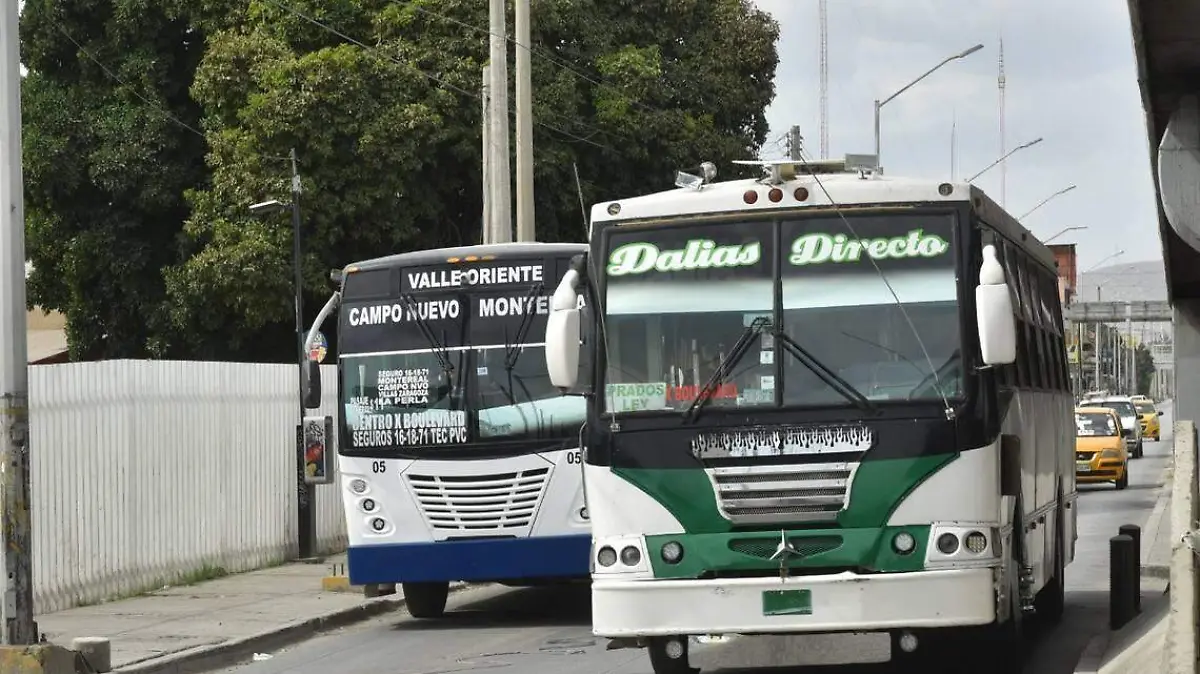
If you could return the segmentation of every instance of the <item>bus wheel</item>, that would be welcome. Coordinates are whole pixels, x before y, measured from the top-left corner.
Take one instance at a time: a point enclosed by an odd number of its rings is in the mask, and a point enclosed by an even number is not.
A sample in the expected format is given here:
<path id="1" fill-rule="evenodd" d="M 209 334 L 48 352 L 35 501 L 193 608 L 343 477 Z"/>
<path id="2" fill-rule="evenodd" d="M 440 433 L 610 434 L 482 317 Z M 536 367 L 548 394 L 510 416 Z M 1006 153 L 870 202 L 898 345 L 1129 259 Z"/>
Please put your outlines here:
<path id="1" fill-rule="evenodd" d="M 693 674 L 700 671 L 699 668 L 691 668 L 689 661 L 689 642 L 687 636 L 677 636 L 675 637 L 654 637 L 650 639 L 648 647 L 652 670 L 656 674 Z"/>
<path id="2" fill-rule="evenodd" d="M 1036 615 L 1050 625 L 1056 624 L 1061 621 L 1065 608 L 1065 545 L 1063 529 L 1064 517 L 1061 504 L 1056 513 L 1056 531 L 1054 543 L 1055 574 L 1036 596 L 1035 601 Z"/>
<path id="3" fill-rule="evenodd" d="M 402 583 L 403 598 L 408 612 L 415 618 L 437 618 L 444 615 L 448 594 L 449 582 L 422 582 L 420 583 Z"/>
<path id="4" fill-rule="evenodd" d="M 988 648 L 984 651 L 991 653 L 984 670 L 998 674 L 1010 674 L 1022 671 L 1025 657 L 1025 645 L 1024 615 L 1021 594 L 1021 574 L 1023 555 L 1023 530 L 1021 514 L 1022 508 L 1018 507 L 1014 514 L 1012 540 L 1009 549 L 1007 564 L 1008 571 L 1005 581 L 1009 616 L 1007 621 L 994 623 L 987 631 Z"/>

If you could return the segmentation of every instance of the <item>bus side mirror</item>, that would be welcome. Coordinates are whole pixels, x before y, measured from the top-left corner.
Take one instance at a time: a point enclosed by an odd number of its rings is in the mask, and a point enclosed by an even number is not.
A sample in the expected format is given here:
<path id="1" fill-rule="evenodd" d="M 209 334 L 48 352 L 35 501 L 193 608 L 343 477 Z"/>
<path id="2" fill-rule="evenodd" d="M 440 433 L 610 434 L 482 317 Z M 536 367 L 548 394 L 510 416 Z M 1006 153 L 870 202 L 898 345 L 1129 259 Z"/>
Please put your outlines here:
<path id="1" fill-rule="evenodd" d="M 304 391 L 303 401 L 305 409 L 316 409 L 320 408 L 322 400 L 322 383 L 321 378 L 320 363 L 310 359 L 305 359 Z"/>
<path id="2" fill-rule="evenodd" d="M 581 333 L 581 312 L 579 306 L 579 296 L 575 286 L 582 280 L 578 268 L 572 268 L 563 277 L 551 298 L 550 311 L 547 321 L 545 341 L 545 355 L 548 374 L 552 384 L 558 388 L 567 390 L 574 389 L 578 381 Z"/>
<path id="3" fill-rule="evenodd" d="M 982 362 L 989 367 L 1014 363 L 1016 357 L 1016 326 L 1010 292 L 1005 280 L 1003 269 L 996 258 L 995 247 L 988 244 L 983 251 L 984 258 L 980 272 L 980 283 L 976 289 L 977 322 Z"/>
<path id="4" fill-rule="evenodd" d="M 545 350 L 548 374 L 553 385 L 562 389 L 573 389 L 578 380 L 580 348 L 580 309 L 572 308 L 552 311 L 548 317 Z"/>

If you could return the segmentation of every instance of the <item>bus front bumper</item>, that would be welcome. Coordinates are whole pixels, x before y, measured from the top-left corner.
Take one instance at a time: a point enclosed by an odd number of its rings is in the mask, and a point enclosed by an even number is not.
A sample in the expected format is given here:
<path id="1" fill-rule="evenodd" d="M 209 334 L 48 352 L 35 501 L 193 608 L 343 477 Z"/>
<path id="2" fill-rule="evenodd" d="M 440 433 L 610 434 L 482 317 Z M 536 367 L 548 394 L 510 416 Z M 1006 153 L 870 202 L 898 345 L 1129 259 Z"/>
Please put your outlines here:
<path id="1" fill-rule="evenodd" d="M 832 575 L 704 580 L 620 580 L 593 576 L 592 593 L 593 630 L 596 636 L 612 638 L 654 636 L 869 631 L 903 628 L 928 628 L 987 625 L 995 620 L 994 570 L 990 567 L 883 574 L 860 575 L 848 572 Z"/>

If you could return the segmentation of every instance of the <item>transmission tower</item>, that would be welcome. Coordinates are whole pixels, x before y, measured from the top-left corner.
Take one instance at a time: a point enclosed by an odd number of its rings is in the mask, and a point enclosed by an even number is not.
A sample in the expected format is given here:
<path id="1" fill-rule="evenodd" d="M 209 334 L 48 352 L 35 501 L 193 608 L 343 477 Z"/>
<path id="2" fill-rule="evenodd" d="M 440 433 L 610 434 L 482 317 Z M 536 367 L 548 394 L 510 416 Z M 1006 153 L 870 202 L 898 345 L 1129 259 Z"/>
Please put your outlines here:
<path id="1" fill-rule="evenodd" d="M 828 23 L 827 0 L 819 0 L 820 48 L 819 62 L 820 80 L 820 152 L 823 159 L 829 156 L 828 109 Z"/>

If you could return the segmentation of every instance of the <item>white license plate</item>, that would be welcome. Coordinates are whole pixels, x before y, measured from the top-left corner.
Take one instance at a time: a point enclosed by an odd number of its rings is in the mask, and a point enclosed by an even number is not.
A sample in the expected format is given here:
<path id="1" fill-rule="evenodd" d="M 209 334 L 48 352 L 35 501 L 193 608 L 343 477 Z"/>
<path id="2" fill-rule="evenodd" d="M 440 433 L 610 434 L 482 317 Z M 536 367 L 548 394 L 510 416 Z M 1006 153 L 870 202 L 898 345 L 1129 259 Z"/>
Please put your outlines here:
<path id="1" fill-rule="evenodd" d="M 1076 468 L 1077 472 L 1085 473 L 1087 472 L 1091 472 L 1091 467 L 1089 463 L 1077 462 Z"/>

